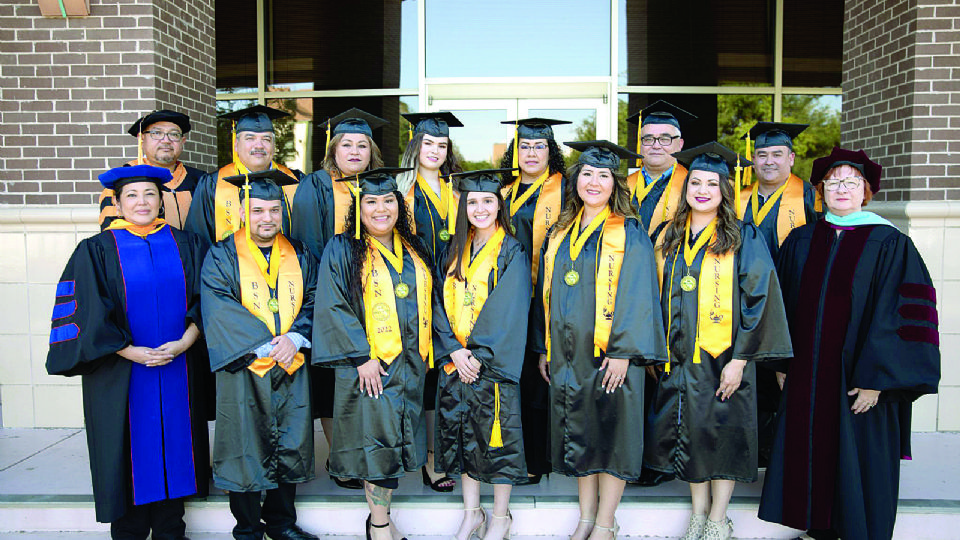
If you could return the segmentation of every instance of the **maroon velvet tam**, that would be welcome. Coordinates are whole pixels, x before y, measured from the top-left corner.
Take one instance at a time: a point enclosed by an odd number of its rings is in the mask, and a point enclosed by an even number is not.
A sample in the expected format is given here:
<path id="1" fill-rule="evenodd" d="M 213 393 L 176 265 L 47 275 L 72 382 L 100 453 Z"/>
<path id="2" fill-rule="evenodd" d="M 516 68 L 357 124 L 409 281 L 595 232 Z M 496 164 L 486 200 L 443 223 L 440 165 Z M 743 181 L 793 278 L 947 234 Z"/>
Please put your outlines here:
<path id="1" fill-rule="evenodd" d="M 869 184 L 873 194 L 879 193 L 881 187 L 880 182 L 882 165 L 870 160 L 863 150 L 855 151 L 834 147 L 830 155 L 817 159 L 813 162 L 810 182 L 815 186 L 821 182 L 828 171 L 837 166 L 847 164 L 859 170 Z"/>

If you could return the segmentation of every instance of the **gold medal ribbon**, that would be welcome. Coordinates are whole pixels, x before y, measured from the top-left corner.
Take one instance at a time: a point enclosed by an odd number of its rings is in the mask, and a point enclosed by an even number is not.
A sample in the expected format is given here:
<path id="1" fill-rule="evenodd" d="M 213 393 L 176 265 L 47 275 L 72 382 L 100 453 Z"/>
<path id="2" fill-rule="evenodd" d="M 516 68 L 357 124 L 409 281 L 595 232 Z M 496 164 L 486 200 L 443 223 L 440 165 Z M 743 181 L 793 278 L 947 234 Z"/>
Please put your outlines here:
<path id="1" fill-rule="evenodd" d="M 301 268 L 294 248 L 283 235 L 277 235 L 272 248 L 269 271 L 265 270 L 266 262 L 259 248 L 249 245 L 244 234 L 234 234 L 233 238 L 237 252 L 240 282 L 241 302 L 246 309 L 264 323 L 274 336 L 287 333 L 300 311 L 303 297 L 303 282 Z M 271 356 L 256 359 L 248 368 L 262 378 L 277 363 Z M 272 297 L 271 290 L 276 290 L 281 328 L 276 327 L 274 314 L 269 307 L 269 302 Z M 293 363 L 285 370 L 291 375 L 305 363 L 304 355 L 297 351 Z"/>
<path id="2" fill-rule="evenodd" d="M 240 174 L 248 174 L 249 172 L 239 161 L 231 163 L 219 169 L 215 193 L 215 242 L 223 239 L 241 228 L 240 197 L 240 189 L 223 179 Z M 286 201 L 287 218 L 289 223 L 291 203 L 295 194 L 298 184 L 294 184 L 282 187 Z M 296 180 L 295 174 L 288 168 L 280 164 L 273 163 L 273 167 Z"/>
<path id="3" fill-rule="evenodd" d="M 606 352 L 612 327 L 612 319 L 625 245 L 625 218 L 606 209 L 601 213 L 604 217 L 598 249 L 596 267 L 598 275 L 595 286 L 594 355 L 599 357 L 601 350 Z M 543 302 L 544 308 L 547 361 L 551 360 L 552 339 L 550 333 L 550 301 L 552 286 L 552 279 L 557 251 L 564 238 L 573 229 L 578 231 L 580 218 L 583 210 L 571 226 L 550 238 L 544 260 Z M 574 256 L 575 238 L 571 233 L 570 247 L 572 260 L 576 259 L 586 240 L 598 227 L 592 227 L 596 217 L 578 239 L 579 245 Z"/>
<path id="4" fill-rule="evenodd" d="M 664 190 L 652 215 L 650 225 L 648 229 L 648 234 L 652 234 L 661 223 L 673 219 L 682 194 L 683 184 L 683 180 L 688 173 L 687 169 L 677 161 L 674 165 L 667 185 Z M 651 186 L 656 183 L 652 181 Z"/>
<path id="5" fill-rule="evenodd" d="M 707 249 L 704 254 L 701 265 L 700 278 L 697 284 L 698 294 L 697 326 L 692 363 L 700 363 L 700 349 L 716 358 L 732 345 L 733 315 L 732 299 L 733 295 L 734 261 L 735 255 L 733 249 L 719 256 Z M 689 242 L 691 234 L 688 216 L 683 244 L 683 259 L 689 272 L 699 252 L 716 240 L 716 218 L 702 231 L 694 246 L 690 249 Z M 662 293 L 665 261 L 662 245 L 664 229 L 658 239 L 655 251 L 660 288 Z M 671 268 L 668 291 L 668 316 L 672 316 L 673 285 L 677 261 L 680 257 L 680 248 L 678 247 Z M 672 325 L 667 320 L 667 336 L 668 362 L 664 370 L 670 373 L 670 336 Z"/>
<path id="6" fill-rule="evenodd" d="M 443 177 L 440 177 L 441 192 L 439 198 L 418 170 L 416 177 L 416 183 L 429 199 L 428 204 L 432 204 L 441 218 L 447 222 L 445 228 L 451 236 L 455 231 L 455 224 L 457 209 L 457 203 L 450 182 L 444 181 Z M 411 217 L 413 216 L 413 196 L 414 190 L 411 188 L 408 200 Z M 438 233 L 430 212 L 433 237 L 436 237 Z M 416 232 L 414 222 L 414 233 Z"/>
<path id="7" fill-rule="evenodd" d="M 521 197 L 515 198 L 519 188 L 519 180 L 504 188 L 501 193 L 505 201 L 509 201 L 510 216 L 513 217 L 534 192 L 541 189 L 535 206 L 532 233 L 531 275 L 533 285 L 537 284 L 541 248 L 549 230 L 556 221 L 560 213 L 562 196 L 562 176 L 559 172 L 548 177 L 541 176 Z M 549 170 L 543 174 L 548 174 Z"/>
<path id="8" fill-rule="evenodd" d="M 368 255 L 364 263 L 363 273 L 365 277 L 363 287 L 365 323 L 371 358 L 383 361 L 389 365 L 401 353 L 403 348 L 396 306 L 396 295 L 393 282 L 385 261 L 389 261 L 399 276 L 402 274 L 404 245 L 398 233 L 395 229 L 392 253 L 376 239 L 368 238 Z M 421 358 L 433 367 L 431 298 L 432 288 L 429 269 L 413 250 L 407 247 L 414 262 L 417 293 L 418 315 L 418 347 Z"/>

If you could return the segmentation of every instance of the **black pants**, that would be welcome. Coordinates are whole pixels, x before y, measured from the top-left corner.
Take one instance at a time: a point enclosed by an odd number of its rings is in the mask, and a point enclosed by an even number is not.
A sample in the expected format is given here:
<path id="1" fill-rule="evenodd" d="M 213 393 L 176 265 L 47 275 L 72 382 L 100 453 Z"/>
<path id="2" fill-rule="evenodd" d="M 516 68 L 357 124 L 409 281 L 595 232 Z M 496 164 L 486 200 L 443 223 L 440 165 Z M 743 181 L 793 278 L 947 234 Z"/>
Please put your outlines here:
<path id="1" fill-rule="evenodd" d="M 815 529 L 808 530 L 807 534 L 815 540 L 839 540 L 837 533 L 831 530 Z"/>
<path id="2" fill-rule="evenodd" d="M 111 538 L 118 540 L 145 540 L 152 531 L 153 540 L 181 540 L 185 535 L 184 508 L 183 499 L 170 499 L 142 505 L 131 505 L 126 513 L 122 517 L 111 523 Z"/>
<path id="3" fill-rule="evenodd" d="M 267 490 L 261 507 L 261 492 L 229 492 L 229 502 L 231 511 L 237 522 L 233 530 L 233 537 L 239 540 L 261 540 L 265 532 L 277 531 L 285 529 L 295 524 L 297 519 L 294 503 L 296 492 L 296 484 L 280 484 L 277 489 Z M 261 517 L 265 524 L 261 523 Z"/>

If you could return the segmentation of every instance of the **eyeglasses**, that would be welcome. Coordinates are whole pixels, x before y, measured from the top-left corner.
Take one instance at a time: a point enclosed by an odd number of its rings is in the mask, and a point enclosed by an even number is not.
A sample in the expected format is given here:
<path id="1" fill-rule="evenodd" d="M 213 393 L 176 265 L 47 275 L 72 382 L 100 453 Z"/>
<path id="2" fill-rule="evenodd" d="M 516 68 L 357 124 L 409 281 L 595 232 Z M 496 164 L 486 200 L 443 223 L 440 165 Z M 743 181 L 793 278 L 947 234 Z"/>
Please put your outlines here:
<path id="1" fill-rule="evenodd" d="M 854 190 L 861 186 L 862 180 L 858 177 L 852 176 L 839 179 L 830 179 L 824 180 L 824 189 L 828 191 L 837 191 L 842 184 L 846 190 L 850 191 Z"/>
<path id="2" fill-rule="evenodd" d="M 519 150 L 524 151 L 530 151 L 531 149 L 537 151 L 542 151 L 547 149 L 547 145 L 543 143 L 538 143 L 534 145 L 525 144 L 524 142 L 519 145 Z"/>
<path id="3" fill-rule="evenodd" d="M 642 146 L 653 146 L 655 142 L 659 142 L 660 145 L 665 147 L 670 145 L 673 140 L 681 138 L 680 136 L 660 135 L 662 136 L 657 137 L 650 135 L 644 136 L 640 139 Z"/>
<path id="4" fill-rule="evenodd" d="M 151 139 L 157 141 L 161 141 L 166 137 L 172 142 L 178 142 L 182 139 L 183 135 L 181 132 L 175 131 L 169 132 L 165 132 L 158 130 L 151 130 L 144 132 L 149 134 Z"/>

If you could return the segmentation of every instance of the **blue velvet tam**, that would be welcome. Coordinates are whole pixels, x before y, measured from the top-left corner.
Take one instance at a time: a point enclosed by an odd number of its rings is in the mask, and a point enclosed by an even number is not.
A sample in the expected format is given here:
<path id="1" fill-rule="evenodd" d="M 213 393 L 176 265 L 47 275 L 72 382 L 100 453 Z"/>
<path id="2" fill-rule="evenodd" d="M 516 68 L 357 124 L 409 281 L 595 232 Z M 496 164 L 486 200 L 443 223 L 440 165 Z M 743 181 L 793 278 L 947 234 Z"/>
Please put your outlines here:
<path id="1" fill-rule="evenodd" d="M 132 183 L 143 182 L 150 182 L 154 183 L 162 190 L 164 190 L 164 184 L 172 180 L 172 175 L 169 169 L 147 165 L 136 165 L 134 166 L 124 166 L 111 169 L 100 174 L 98 178 L 103 186 L 107 189 L 118 191 L 125 185 Z"/>

